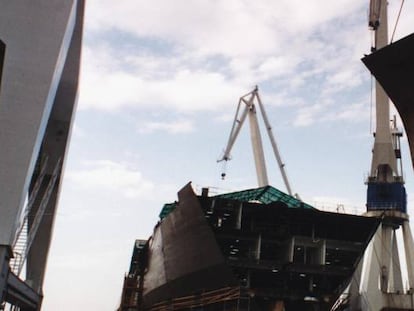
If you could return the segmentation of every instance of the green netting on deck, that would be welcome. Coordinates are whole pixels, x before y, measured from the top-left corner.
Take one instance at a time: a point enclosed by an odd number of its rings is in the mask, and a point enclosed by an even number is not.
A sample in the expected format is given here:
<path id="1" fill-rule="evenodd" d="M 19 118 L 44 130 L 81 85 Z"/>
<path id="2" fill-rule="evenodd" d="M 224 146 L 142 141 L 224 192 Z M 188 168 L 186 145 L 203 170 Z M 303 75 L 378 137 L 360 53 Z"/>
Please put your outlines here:
<path id="1" fill-rule="evenodd" d="M 213 198 L 217 198 L 226 199 L 236 200 L 244 202 L 259 202 L 265 204 L 276 202 L 282 202 L 286 204 L 289 208 L 306 208 L 315 209 L 310 205 L 305 203 L 273 187 L 269 186 L 264 187 L 251 189 L 235 192 L 222 194 L 214 196 Z M 158 218 L 162 219 L 166 217 L 171 211 L 175 209 L 177 203 L 168 203 L 163 206 Z"/>
<path id="2" fill-rule="evenodd" d="M 236 192 L 221 194 L 214 197 L 216 198 L 222 198 L 236 200 L 246 202 L 252 202 L 257 201 L 262 203 L 267 204 L 275 202 L 282 202 L 288 205 L 289 208 L 309 208 L 313 209 L 313 207 L 299 200 L 294 197 L 282 192 L 274 187 L 268 186 L 263 187 L 251 189 Z"/>

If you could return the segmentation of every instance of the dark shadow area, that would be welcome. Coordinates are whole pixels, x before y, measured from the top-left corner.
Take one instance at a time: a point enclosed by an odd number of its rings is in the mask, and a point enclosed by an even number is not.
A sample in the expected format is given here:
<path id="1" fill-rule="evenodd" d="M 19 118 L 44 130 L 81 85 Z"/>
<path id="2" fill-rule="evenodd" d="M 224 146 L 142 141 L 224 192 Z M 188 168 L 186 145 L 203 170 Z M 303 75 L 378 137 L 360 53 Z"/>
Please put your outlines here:
<path id="1" fill-rule="evenodd" d="M 1 93 L 2 77 L 4 63 L 5 53 L 6 46 L 4 42 L 0 39 L 0 91 Z"/>

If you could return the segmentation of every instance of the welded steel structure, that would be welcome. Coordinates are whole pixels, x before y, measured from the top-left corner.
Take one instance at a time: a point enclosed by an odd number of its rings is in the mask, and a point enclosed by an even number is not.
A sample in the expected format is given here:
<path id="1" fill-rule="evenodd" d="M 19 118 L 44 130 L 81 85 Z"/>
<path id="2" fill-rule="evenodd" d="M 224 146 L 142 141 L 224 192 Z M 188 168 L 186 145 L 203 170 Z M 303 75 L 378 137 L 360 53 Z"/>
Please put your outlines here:
<path id="1" fill-rule="evenodd" d="M 369 241 L 379 225 L 379 219 L 345 214 L 322 212 L 270 186 L 209 197 L 206 189 L 201 196 L 195 195 L 189 183 L 178 194 L 178 202 L 166 205 L 160 215 L 160 222 L 155 226 L 153 234 L 147 241 L 138 240 L 134 247 L 130 270 L 125 278 L 121 310 L 188 310 L 196 308 L 200 310 L 249 310 L 253 311 L 282 310 L 329 310 L 348 283 Z"/>
<path id="2" fill-rule="evenodd" d="M 0 306 L 6 302 L 21 310 L 39 310 L 43 294 L 42 289 L 54 220 L 74 111 L 76 105 L 80 58 L 84 4 L 84 0 L 12 0 L 0 0 L 0 185 Z M 22 266 L 26 262 L 26 275 L 21 275 Z"/>

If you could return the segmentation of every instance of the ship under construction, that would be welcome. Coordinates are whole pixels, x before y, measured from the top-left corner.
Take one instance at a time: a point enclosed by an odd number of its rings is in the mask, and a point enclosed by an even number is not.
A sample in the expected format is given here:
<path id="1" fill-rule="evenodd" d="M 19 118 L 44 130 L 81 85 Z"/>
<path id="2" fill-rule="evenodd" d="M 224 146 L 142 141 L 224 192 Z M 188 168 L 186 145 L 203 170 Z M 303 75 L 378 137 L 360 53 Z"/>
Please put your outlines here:
<path id="1" fill-rule="evenodd" d="M 320 211 L 293 194 L 265 112 L 256 88 L 240 99 L 228 143 L 220 162 L 230 160 L 230 151 L 245 120 L 249 119 L 259 187 L 241 191 L 211 195 L 206 187 L 197 195 L 189 182 L 179 191 L 177 201 L 164 205 L 150 239 L 135 241 L 129 272 L 125 276 L 119 311 L 140 310 L 156 311 L 177 310 L 280 311 L 303 310 L 407 311 L 414 310 L 414 245 L 409 223 L 406 193 L 402 171 L 400 144 L 402 133 L 397 129 L 396 118 L 391 119 L 389 109 L 391 99 L 399 113 L 408 138 L 412 159 L 414 154 L 414 34 L 393 43 L 388 43 L 387 0 L 370 0 L 369 25 L 374 35 L 372 53 L 361 59 L 376 79 L 376 128 L 371 170 L 367 182 L 366 214 L 360 216 L 335 212 Z M 260 110 L 287 190 L 287 194 L 268 184 L 256 112 Z M 403 241 L 404 252 L 398 249 L 398 239 Z M 405 263 L 401 265 L 400 256 L 405 253 Z M 400 228 L 402 238 L 396 238 Z"/>
<path id="2" fill-rule="evenodd" d="M 160 221 L 156 226 L 150 240 L 136 240 L 129 273 L 125 276 L 122 310 L 191 310 L 201 306 L 203 310 L 280 310 L 282 306 L 289 310 L 311 310 L 315 304 L 321 305 L 321 310 L 329 310 L 347 285 L 369 241 L 378 227 L 379 219 L 352 215 L 322 212 L 270 186 L 214 196 L 209 196 L 206 188 L 200 196 L 195 195 L 189 183 L 178 194 L 178 202 L 165 205 L 160 214 Z"/>

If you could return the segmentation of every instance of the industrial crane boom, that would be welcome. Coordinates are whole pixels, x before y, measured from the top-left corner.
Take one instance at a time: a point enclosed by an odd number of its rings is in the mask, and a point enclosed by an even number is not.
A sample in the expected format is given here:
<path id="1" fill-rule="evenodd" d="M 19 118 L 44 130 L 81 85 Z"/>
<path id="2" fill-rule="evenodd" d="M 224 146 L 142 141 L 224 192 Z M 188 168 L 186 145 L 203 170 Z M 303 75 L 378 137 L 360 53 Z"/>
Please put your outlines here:
<path id="1" fill-rule="evenodd" d="M 231 159 L 230 153 L 247 116 L 249 117 L 251 139 L 253 150 L 259 187 L 269 185 L 266 168 L 263 148 L 257 116 L 257 112 L 255 104 L 255 100 L 257 101 L 275 156 L 284 182 L 289 195 L 292 195 L 292 191 L 289 183 L 285 169 L 285 165 L 282 161 L 268 118 L 258 92 L 258 87 L 256 86 L 254 90 L 240 98 L 237 108 L 236 113 L 230 133 L 228 141 L 222 157 L 217 162 L 228 161 Z M 244 103 L 244 109 L 241 111 L 243 105 Z M 225 175 L 223 172 L 223 178 Z"/>

